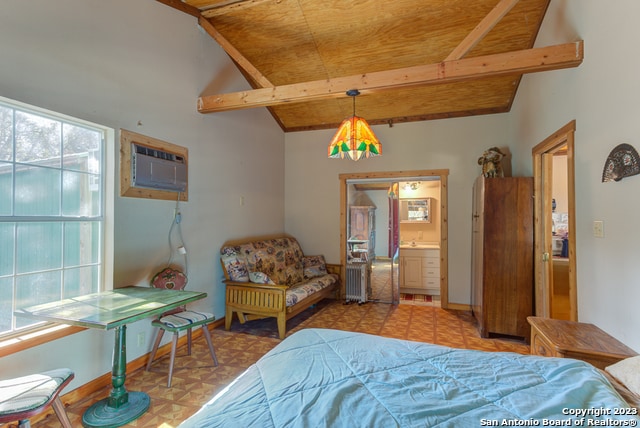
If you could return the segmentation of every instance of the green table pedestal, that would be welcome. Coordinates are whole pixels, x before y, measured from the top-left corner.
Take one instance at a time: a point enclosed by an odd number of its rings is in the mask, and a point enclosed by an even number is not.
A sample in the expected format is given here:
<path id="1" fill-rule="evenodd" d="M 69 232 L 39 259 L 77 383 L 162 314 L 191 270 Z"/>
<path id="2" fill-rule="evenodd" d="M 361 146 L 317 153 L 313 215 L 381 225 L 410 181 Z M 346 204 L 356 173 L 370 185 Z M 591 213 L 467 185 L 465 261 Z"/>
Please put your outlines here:
<path id="1" fill-rule="evenodd" d="M 109 398 L 101 400 L 89 407 L 83 415 L 82 422 L 84 427 L 95 428 L 111 428 L 120 427 L 136 419 L 146 412 L 150 405 L 150 398 L 145 392 L 128 392 L 128 402 L 118 408 L 109 407 Z"/>
<path id="2" fill-rule="evenodd" d="M 83 415 L 82 422 L 84 427 L 93 428 L 113 428 L 122 426 L 136 419 L 146 412 L 150 405 L 150 397 L 145 392 L 128 392 L 125 387 L 126 373 L 126 325 L 121 325 L 115 329 L 115 341 L 113 357 L 112 380 L 112 389 L 108 398 L 101 400 L 89 407 Z"/>

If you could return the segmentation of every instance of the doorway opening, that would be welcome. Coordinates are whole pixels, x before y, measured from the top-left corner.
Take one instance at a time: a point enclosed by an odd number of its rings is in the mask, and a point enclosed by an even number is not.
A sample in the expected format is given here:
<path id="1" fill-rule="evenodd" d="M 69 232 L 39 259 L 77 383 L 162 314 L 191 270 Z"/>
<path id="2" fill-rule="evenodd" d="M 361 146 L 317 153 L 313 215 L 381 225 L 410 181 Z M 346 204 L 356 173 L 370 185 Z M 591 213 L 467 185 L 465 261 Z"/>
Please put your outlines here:
<path id="1" fill-rule="evenodd" d="M 573 120 L 532 149 L 534 172 L 534 247 L 535 303 L 537 316 L 578 321 L 577 304 L 575 209 L 574 136 L 577 123 Z"/>
<path id="2" fill-rule="evenodd" d="M 362 240 L 373 241 L 371 245 L 367 242 L 367 257 L 371 257 L 378 240 L 377 251 L 388 262 L 385 268 L 388 272 L 390 288 L 388 300 L 393 304 L 398 304 L 400 296 L 398 248 L 400 244 L 398 209 L 394 209 L 392 200 L 388 196 L 389 189 L 394 183 L 405 182 L 439 182 L 438 199 L 433 201 L 439 214 L 434 220 L 438 229 L 439 268 L 437 285 L 440 293 L 440 306 L 446 309 L 448 305 L 448 273 L 447 186 L 448 170 L 426 170 L 340 174 L 340 216 L 341 234 L 340 234 L 342 277 L 347 278 L 347 269 L 354 255 L 354 242 Z M 382 221 L 378 221 L 372 239 L 361 239 L 360 232 L 350 233 L 351 207 L 362 207 L 357 209 L 363 213 L 367 212 L 358 200 L 357 190 L 367 192 L 367 188 L 376 201 L 375 205 L 381 207 Z M 345 284 L 342 284 L 341 297 L 346 298 L 347 294 Z M 358 247 L 359 252 L 365 252 L 362 247 Z M 383 264 L 379 263 L 378 267 L 383 270 Z M 360 218 L 369 218 L 363 214 Z M 396 198 L 396 208 L 398 203 Z M 359 257 L 359 253 L 355 253 Z"/>

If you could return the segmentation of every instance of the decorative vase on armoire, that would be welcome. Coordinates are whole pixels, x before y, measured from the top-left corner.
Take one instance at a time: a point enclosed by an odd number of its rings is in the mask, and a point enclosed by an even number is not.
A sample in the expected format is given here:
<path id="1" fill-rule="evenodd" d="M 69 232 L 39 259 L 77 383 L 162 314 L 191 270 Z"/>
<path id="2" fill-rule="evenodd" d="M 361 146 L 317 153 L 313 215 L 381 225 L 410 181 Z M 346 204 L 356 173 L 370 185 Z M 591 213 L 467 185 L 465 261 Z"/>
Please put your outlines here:
<path id="1" fill-rule="evenodd" d="M 488 337 L 492 335 L 502 335 L 519 337 L 529 341 L 531 331 L 526 317 L 533 314 L 534 281 L 533 250 L 533 178 L 527 177 L 486 178 L 481 176 L 476 179 L 473 190 L 471 300 L 473 314 L 477 321 L 481 337 Z"/>

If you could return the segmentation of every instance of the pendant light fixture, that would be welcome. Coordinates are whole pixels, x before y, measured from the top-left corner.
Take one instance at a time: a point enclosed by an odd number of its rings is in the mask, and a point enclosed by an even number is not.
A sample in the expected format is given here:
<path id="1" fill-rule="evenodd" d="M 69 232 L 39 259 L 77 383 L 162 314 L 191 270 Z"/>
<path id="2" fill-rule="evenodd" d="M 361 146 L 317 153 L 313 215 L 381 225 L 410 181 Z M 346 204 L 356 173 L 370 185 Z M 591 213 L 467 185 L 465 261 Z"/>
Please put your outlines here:
<path id="1" fill-rule="evenodd" d="M 355 97 L 360 94 L 358 90 L 353 89 L 346 92 L 347 95 L 353 97 L 353 115 L 342 122 L 328 147 L 328 158 L 344 158 L 346 155 L 355 161 L 359 160 L 363 156 L 367 157 L 381 155 L 381 144 L 369 126 L 365 119 L 355 115 Z"/>

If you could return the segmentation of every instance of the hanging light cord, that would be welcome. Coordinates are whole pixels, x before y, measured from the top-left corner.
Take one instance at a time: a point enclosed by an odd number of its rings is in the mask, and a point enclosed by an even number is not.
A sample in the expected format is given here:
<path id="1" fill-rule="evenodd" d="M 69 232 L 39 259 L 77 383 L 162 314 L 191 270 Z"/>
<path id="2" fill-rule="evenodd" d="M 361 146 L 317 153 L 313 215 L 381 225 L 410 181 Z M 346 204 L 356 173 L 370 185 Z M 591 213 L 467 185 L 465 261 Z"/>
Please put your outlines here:
<path id="1" fill-rule="evenodd" d="M 175 214 L 170 227 L 168 235 L 169 254 L 169 258 L 167 262 L 167 267 L 171 267 L 170 266 L 173 260 L 173 255 L 174 249 L 172 241 L 172 235 L 174 226 L 177 230 L 180 241 L 179 245 L 183 248 L 185 248 L 181 228 L 181 214 L 179 210 L 180 192 L 178 192 L 178 196 L 176 201 Z M 188 256 L 185 249 L 184 256 L 184 273 L 188 278 Z"/>
<path id="2" fill-rule="evenodd" d="M 353 106 L 353 116 L 357 115 L 356 114 L 355 103 L 355 99 L 357 94 L 353 95 L 352 94 Z"/>
<path id="3" fill-rule="evenodd" d="M 352 97 L 353 103 L 353 116 L 355 116 L 355 111 L 356 113 L 355 106 L 355 100 L 356 96 L 360 95 L 360 92 L 356 89 L 351 89 L 346 92 L 347 95 Z"/>

